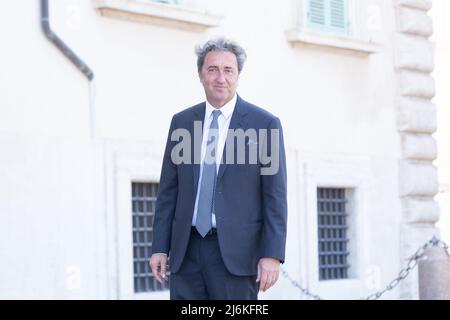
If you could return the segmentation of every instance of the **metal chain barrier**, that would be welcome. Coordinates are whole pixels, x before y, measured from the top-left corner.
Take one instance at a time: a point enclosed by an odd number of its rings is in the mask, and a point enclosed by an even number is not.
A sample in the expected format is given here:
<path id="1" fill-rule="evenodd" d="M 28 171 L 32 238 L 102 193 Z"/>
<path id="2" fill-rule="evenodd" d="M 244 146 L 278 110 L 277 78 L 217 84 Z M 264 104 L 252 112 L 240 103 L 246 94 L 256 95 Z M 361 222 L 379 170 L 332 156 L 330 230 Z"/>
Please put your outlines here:
<path id="1" fill-rule="evenodd" d="M 300 285 L 294 280 L 290 277 L 288 273 L 282 268 L 281 267 L 281 272 L 284 277 L 290 281 L 293 286 L 300 290 L 303 294 L 312 298 L 316 300 L 321 300 L 323 299 L 319 296 L 311 293 L 308 289 L 304 288 Z"/>
<path id="2" fill-rule="evenodd" d="M 378 292 L 371 294 L 367 297 L 360 300 L 375 300 L 379 299 L 382 295 L 389 291 L 393 290 L 401 281 L 408 277 L 410 273 L 417 265 L 419 260 L 423 257 L 426 249 L 434 247 L 440 247 L 446 250 L 448 256 L 449 254 L 448 249 L 448 245 L 444 242 L 440 240 L 434 235 L 433 238 L 427 242 L 416 251 L 409 259 L 407 264 L 405 268 L 401 269 L 397 277 L 390 282 L 384 289 Z M 281 267 L 281 273 L 294 287 L 298 289 L 306 296 L 311 298 L 315 300 L 324 300 L 319 295 L 312 293 L 307 289 L 303 287 L 297 282 L 291 278 L 289 274 Z"/>

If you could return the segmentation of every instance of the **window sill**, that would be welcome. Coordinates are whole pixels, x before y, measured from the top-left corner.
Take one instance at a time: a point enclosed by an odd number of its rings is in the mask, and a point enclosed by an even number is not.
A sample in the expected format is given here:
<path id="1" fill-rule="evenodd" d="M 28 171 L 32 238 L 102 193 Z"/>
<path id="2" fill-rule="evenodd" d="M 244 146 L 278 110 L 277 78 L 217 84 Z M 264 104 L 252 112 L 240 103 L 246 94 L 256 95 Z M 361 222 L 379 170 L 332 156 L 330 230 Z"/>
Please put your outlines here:
<path id="1" fill-rule="evenodd" d="M 293 29 L 286 32 L 287 40 L 293 44 L 304 44 L 343 50 L 352 52 L 353 53 L 366 55 L 375 53 L 380 51 L 382 45 L 370 41 L 366 41 L 340 35 L 332 34 L 328 34 L 306 30 Z"/>
<path id="2" fill-rule="evenodd" d="M 222 17 L 184 7 L 179 5 L 175 5 L 159 3 L 149 1 L 129 0 L 93 0 L 94 7 L 104 16 L 138 22 L 170 27 L 181 29 L 196 31 L 202 31 L 208 28 L 217 26 Z"/>

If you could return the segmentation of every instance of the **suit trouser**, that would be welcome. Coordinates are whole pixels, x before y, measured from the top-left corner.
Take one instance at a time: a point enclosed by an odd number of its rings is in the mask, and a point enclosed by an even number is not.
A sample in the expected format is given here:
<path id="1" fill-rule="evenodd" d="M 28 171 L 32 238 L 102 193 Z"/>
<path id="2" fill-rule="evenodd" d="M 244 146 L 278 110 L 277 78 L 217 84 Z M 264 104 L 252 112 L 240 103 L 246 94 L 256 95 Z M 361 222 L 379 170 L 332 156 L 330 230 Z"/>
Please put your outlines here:
<path id="1" fill-rule="evenodd" d="M 170 275 L 170 296 L 172 300 L 205 300 L 209 299 L 218 300 L 257 300 L 259 285 L 256 281 L 256 276 L 237 276 L 229 273 L 224 264 L 218 243 L 217 234 L 208 235 L 203 239 L 198 233 L 192 232 L 186 254 L 179 271 Z"/>

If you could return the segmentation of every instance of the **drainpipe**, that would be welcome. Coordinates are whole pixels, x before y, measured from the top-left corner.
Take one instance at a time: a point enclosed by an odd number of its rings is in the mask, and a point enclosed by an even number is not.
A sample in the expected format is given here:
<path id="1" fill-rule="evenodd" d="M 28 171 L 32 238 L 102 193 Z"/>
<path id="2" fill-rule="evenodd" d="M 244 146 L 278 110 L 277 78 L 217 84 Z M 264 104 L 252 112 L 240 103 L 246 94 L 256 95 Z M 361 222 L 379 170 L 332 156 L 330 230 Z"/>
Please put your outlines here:
<path id="1" fill-rule="evenodd" d="M 49 19 L 48 0 L 41 0 L 41 24 L 44 34 L 73 64 L 87 77 L 89 81 L 92 81 L 94 77 L 94 73 L 88 66 L 88 65 L 81 60 L 74 51 L 73 51 L 52 31 L 50 27 Z"/>
<path id="2" fill-rule="evenodd" d="M 95 96 L 94 73 L 85 62 L 81 60 L 77 54 L 67 46 L 65 42 L 54 33 L 50 26 L 49 17 L 48 0 L 40 0 L 41 8 L 41 18 L 40 16 L 42 30 L 46 37 L 51 42 L 73 63 L 86 77 L 89 81 L 90 85 L 89 99 L 90 115 L 90 134 L 91 138 L 94 138 L 95 113 L 94 104 Z"/>

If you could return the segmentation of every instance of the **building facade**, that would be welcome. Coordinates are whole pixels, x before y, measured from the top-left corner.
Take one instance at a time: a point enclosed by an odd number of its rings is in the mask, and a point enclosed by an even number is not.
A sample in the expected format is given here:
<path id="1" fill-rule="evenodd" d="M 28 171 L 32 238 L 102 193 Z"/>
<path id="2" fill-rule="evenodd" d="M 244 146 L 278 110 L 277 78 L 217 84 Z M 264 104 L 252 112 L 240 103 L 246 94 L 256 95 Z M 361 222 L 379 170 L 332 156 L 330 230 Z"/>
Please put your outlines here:
<path id="1" fill-rule="evenodd" d="M 433 198 L 438 192 L 437 172 L 432 163 L 436 157 L 436 143 L 432 136 L 436 129 L 435 85 L 431 73 L 434 67 L 433 48 L 428 38 L 432 35 L 431 0 L 345 0 L 219 1 L 184 0 L 172 1 L 131 0 L 74 0 L 48 1 L 50 28 L 90 67 L 82 72 L 44 34 L 42 28 L 41 1 L 26 0 L 3 3 L 0 17 L 3 22 L 0 83 L 0 138 L 2 149 L 0 160 L 0 298 L 117 299 L 167 299 L 168 291 L 154 283 L 146 262 L 151 244 L 151 223 L 166 137 L 172 114 L 205 100 L 197 74 L 194 47 L 212 37 L 224 35 L 242 44 L 247 50 L 248 60 L 241 75 L 238 93 L 245 99 L 265 108 L 279 117 L 283 125 L 287 150 L 289 211 L 286 262 L 283 267 L 293 280 L 324 298 L 358 299 L 382 289 L 395 277 L 415 250 L 438 231 L 435 225 L 439 216 L 439 207 Z M 282 276 L 276 286 L 259 297 L 270 299 L 308 299 Z M 384 295 L 385 299 L 414 299 L 418 297 L 417 274 L 413 273 L 398 286 Z"/>

